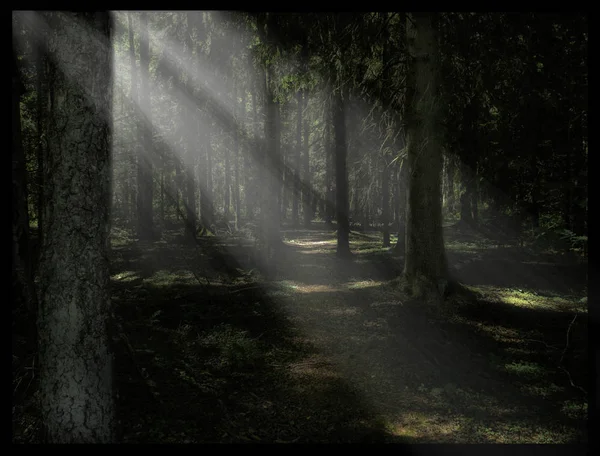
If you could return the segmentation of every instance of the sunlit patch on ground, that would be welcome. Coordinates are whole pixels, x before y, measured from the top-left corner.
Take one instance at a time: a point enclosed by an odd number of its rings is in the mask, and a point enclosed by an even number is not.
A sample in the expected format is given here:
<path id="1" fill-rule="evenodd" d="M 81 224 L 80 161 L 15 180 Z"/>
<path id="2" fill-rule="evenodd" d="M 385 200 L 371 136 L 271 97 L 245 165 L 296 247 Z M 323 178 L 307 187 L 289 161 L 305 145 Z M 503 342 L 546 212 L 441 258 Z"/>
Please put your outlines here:
<path id="1" fill-rule="evenodd" d="M 336 245 L 337 240 L 333 239 L 332 240 L 320 241 L 287 241 L 293 245 L 304 247 L 311 247 L 327 245 Z"/>
<path id="2" fill-rule="evenodd" d="M 375 287 L 380 286 L 384 284 L 385 283 L 381 281 L 369 280 L 362 280 L 364 281 L 349 282 L 346 286 L 350 289 L 361 289 Z"/>
<path id="3" fill-rule="evenodd" d="M 192 272 L 183 270 L 174 272 L 167 270 L 158 270 L 148 279 L 150 283 L 155 286 L 159 287 L 172 285 L 174 281 L 180 282 L 184 282 L 195 283 L 196 279 Z"/>
<path id="4" fill-rule="evenodd" d="M 123 282 L 130 282 L 140 278 L 137 272 L 133 271 L 124 271 L 119 273 L 112 276 L 111 275 L 111 279 L 116 281 Z"/>
<path id="5" fill-rule="evenodd" d="M 342 291 L 342 288 L 337 287 L 329 285 L 306 285 L 302 284 L 294 286 L 294 291 L 300 293 L 333 293 Z"/>
<path id="6" fill-rule="evenodd" d="M 502 288 L 490 286 L 480 286 L 476 287 L 467 287 L 488 299 L 498 300 L 514 306 L 532 309 L 542 309 L 562 312 L 576 310 L 580 312 L 587 312 L 587 305 L 583 305 L 576 297 L 548 296 L 543 291 L 537 292 L 519 289 Z"/>
<path id="7" fill-rule="evenodd" d="M 359 315 L 361 312 L 360 308 L 356 307 L 348 307 L 344 308 L 334 308 L 327 311 L 326 313 L 332 316 L 350 316 Z"/>

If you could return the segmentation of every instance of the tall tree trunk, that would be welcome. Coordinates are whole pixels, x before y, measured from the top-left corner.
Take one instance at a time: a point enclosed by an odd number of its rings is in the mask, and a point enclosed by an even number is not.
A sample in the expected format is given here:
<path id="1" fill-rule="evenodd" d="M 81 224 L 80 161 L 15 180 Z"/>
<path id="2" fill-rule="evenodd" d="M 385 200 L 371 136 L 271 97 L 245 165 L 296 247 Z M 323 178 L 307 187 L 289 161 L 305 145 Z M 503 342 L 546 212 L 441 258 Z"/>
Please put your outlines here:
<path id="1" fill-rule="evenodd" d="M 279 106 L 274 97 L 273 88 L 273 70 L 270 66 L 267 71 L 266 89 L 266 112 L 267 116 L 265 124 L 265 134 L 267 145 L 265 170 L 267 174 L 265 182 L 266 218 L 265 222 L 267 227 L 267 257 L 270 257 L 278 246 L 280 241 L 280 212 L 278 209 L 278 194 L 281 172 L 276 163 L 281 163 L 280 145 Z"/>
<path id="2" fill-rule="evenodd" d="M 224 207 L 224 218 L 226 223 L 230 222 L 231 202 L 231 173 L 230 152 L 227 146 L 224 149 L 225 160 L 224 171 L 224 197 L 223 201 Z"/>
<path id="3" fill-rule="evenodd" d="M 305 89 L 303 98 L 304 100 L 304 141 L 302 159 L 303 177 L 302 181 L 304 190 L 302 195 L 302 199 L 304 222 L 304 227 L 309 228 L 315 213 L 311 204 L 311 185 L 310 162 L 310 146 L 309 142 L 310 134 L 310 130 L 308 106 L 309 100 L 309 92 Z"/>
<path id="4" fill-rule="evenodd" d="M 150 42 L 148 31 L 148 18 L 146 12 L 141 12 L 140 17 L 140 87 L 141 91 L 139 104 L 142 117 L 138 120 L 141 124 L 141 136 L 140 140 L 142 147 L 138 149 L 138 196 L 137 201 L 138 223 L 137 232 L 140 240 L 152 240 L 154 236 L 153 203 L 153 147 L 150 92 L 149 88 Z"/>
<path id="5" fill-rule="evenodd" d="M 240 148 L 239 139 L 240 120 L 239 107 L 237 99 L 237 86 L 234 90 L 234 138 L 233 136 L 234 144 L 234 194 L 235 216 L 235 230 L 239 229 L 241 209 L 240 204 L 240 186 L 239 163 Z"/>
<path id="6" fill-rule="evenodd" d="M 410 98 L 411 103 L 406 108 L 408 126 L 407 130 L 409 177 L 408 188 L 407 239 L 404 275 L 414 294 L 419 295 L 426 291 L 444 292 L 437 287 L 447 279 L 447 265 L 442 228 L 441 185 L 442 152 L 438 135 L 439 127 L 438 71 L 438 57 L 435 34 L 430 13 L 413 13 L 407 22 L 409 53 L 413 60 L 409 82 L 412 86 L 413 92 Z"/>
<path id="7" fill-rule="evenodd" d="M 383 228 L 382 226 L 383 236 L 383 247 L 390 247 L 389 213 L 389 187 L 390 167 L 387 161 L 386 155 L 384 155 L 382 162 L 382 169 L 381 173 L 382 191 L 381 193 L 382 197 L 382 217 L 381 217 Z"/>
<path id="8" fill-rule="evenodd" d="M 207 132 L 206 145 L 206 161 L 207 165 L 206 170 L 206 194 L 205 201 L 207 202 L 206 219 L 210 228 L 214 223 L 214 217 L 215 211 L 214 196 L 213 173 L 212 161 L 214 152 L 212 146 L 212 140 L 210 132 Z"/>
<path id="9" fill-rule="evenodd" d="M 252 215 L 251 205 L 249 195 L 251 184 L 251 167 L 250 154 L 245 142 L 243 140 L 241 144 L 241 149 L 243 168 L 243 186 L 244 190 L 243 195 L 243 201 L 245 220 L 246 221 L 250 220 Z M 246 132 L 247 115 L 246 96 L 246 88 L 241 89 L 241 128 L 243 132 Z M 240 200 L 240 206 L 242 203 Z"/>
<path id="10" fill-rule="evenodd" d="M 196 193 L 195 168 L 197 164 L 199 137 L 198 124 L 196 116 L 198 111 L 191 105 L 190 100 L 182 100 L 183 110 L 183 114 L 182 125 L 185 127 L 183 132 L 185 148 L 184 162 L 185 172 L 185 197 L 184 199 L 186 212 L 185 229 L 187 235 L 195 239 L 197 228 Z M 198 59 L 194 59 L 194 52 L 197 52 L 197 43 L 192 43 L 192 35 L 195 22 L 195 16 L 196 12 L 187 12 L 186 17 L 187 27 L 183 43 L 189 56 L 188 60 L 190 68 L 198 70 Z M 195 88 L 193 82 L 194 76 L 189 73 L 187 79 L 183 85 L 183 92 L 187 94 L 194 94 Z"/>
<path id="11" fill-rule="evenodd" d="M 479 183 L 478 166 L 476 162 L 473 171 L 473 178 L 471 184 L 471 211 L 473 223 L 476 224 L 479 222 Z"/>
<path id="12" fill-rule="evenodd" d="M 335 194 L 333 186 L 333 177 L 334 173 L 333 166 L 333 160 L 335 145 L 333 131 L 333 107 L 331 101 L 328 101 L 324 112 L 324 118 L 323 120 L 327 138 L 324 145 L 326 162 L 325 167 L 325 197 L 326 201 L 325 220 L 328 224 L 332 223 L 334 217 L 335 205 Z"/>
<path id="13" fill-rule="evenodd" d="M 398 235 L 397 242 L 394 248 L 394 252 L 399 255 L 405 255 L 406 249 L 406 228 L 408 199 L 408 180 L 409 176 L 408 169 L 408 159 L 401 160 L 400 168 L 398 171 L 397 195 L 398 207 L 397 211 L 398 211 L 397 223 L 398 227 Z"/>
<path id="14" fill-rule="evenodd" d="M 28 312 L 34 313 L 36 305 L 36 295 L 33 284 L 32 257 L 30 245 L 26 161 L 22 141 L 20 99 L 25 92 L 17 65 L 17 59 L 13 49 L 12 56 L 12 198 L 12 259 L 13 263 L 12 280 L 14 294 L 13 305 L 15 310 L 22 303 Z"/>
<path id="15" fill-rule="evenodd" d="M 468 165 L 464 163 L 461 163 L 461 178 L 463 190 L 460 199 L 460 221 L 470 225 L 473 223 L 472 212 L 472 185 L 473 179 Z"/>
<path id="16" fill-rule="evenodd" d="M 259 202 L 259 198 L 258 194 L 260 186 L 257 183 L 261 181 L 258 176 L 262 173 L 262 168 L 258 162 L 255 167 L 256 173 L 255 178 L 255 182 L 249 187 L 247 199 L 247 211 L 250 215 L 250 217 L 254 218 L 254 208 Z M 256 90 L 252 90 L 251 97 L 252 97 L 253 123 L 253 136 L 256 144 L 260 144 L 259 121 L 256 96 Z M 257 85 L 255 80 L 254 81 L 255 89 Z"/>
<path id="17" fill-rule="evenodd" d="M 336 187 L 336 204 L 337 236 L 337 255 L 341 257 L 347 257 L 351 254 L 349 244 L 349 222 L 348 181 L 346 161 L 347 155 L 346 129 L 344 100 L 340 88 L 334 93 L 333 114 L 333 124 L 335 139 L 335 165 Z"/>
<path id="18" fill-rule="evenodd" d="M 138 87 L 137 89 L 138 80 L 136 66 L 133 20 L 132 13 L 127 13 L 128 25 L 129 52 L 130 64 L 130 95 L 131 103 L 129 111 L 139 131 L 139 119 L 140 115 L 138 103 Z M 137 196 L 134 188 L 134 184 L 129 177 L 130 172 L 127 172 L 127 183 L 128 191 L 126 195 L 127 200 L 124 204 L 132 210 L 128 211 L 130 219 L 133 213 L 136 213 L 135 207 L 129 203 Z M 138 135 L 138 141 L 134 143 L 132 151 L 126 152 L 126 160 L 134 171 L 137 165 L 136 160 L 140 154 L 139 133 Z"/>
<path id="19" fill-rule="evenodd" d="M 37 206 L 36 210 L 38 229 L 38 246 L 43 242 L 44 222 L 43 215 L 44 197 L 44 184 L 43 177 L 44 155 L 44 141 L 42 138 L 45 126 L 45 120 L 47 105 L 45 101 L 46 96 L 45 89 L 46 66 L 45 49 L 45 45 L 40 40 L 36 45 L 36 147 L 37 169 L 36 175 L 37 197 Z M 35 255 L 32 259 L 31 275 L 36 274 L 39 261 L 39 255 Z M 40 249 L 37 249 L 38 254 Z"/>
<path id="20" fill-rule="evenodd" d="M 50 25 L 53 35 L 49 41 L 49 54 L 57 75 L 51 83 L 51 110 L 45 179 L 47 191 L 45 210 L 46 230 L 40 267 L 41 299 L 38 318 L 41 412 L 48 442 L 55 443 L 108 443 L 114 440 L 114 414 L 112 380 L 112 356 L 109 349 L 109 325 L 110 305 L 108 256 L 109 240 L 110 176 L 112 79 L 111 20 L 108 12 L 84 13 L 62 13 L 55 13 Z"/>
<path id="21" fill-rule="evenodd" d="M 446 180 L 447 184 L 446 205 L 447 210 L 449 214 L 454 214 L 456 210 L 455 204 L 455 195 L 454 182 L 456 170 L 455 163 L 455 158 L 451 155 L 447 155 L 446 168 Z"/>
<path id="22" fill-rule="evenodd" d="M 293 181 L 292 212 L 292 226 L 297 227 L 299 220 L 298 215 L 299 207 L 300 189 L 298 183 L 300 179 L 300 159 L 302 147 L 302 113 L 304 105 L 303 100 L 303 91 L 299 89 L 296 95 L 297 105 L 297 114 L 296 145 L 294 152 L 293 169 L 294 177 Z"/>

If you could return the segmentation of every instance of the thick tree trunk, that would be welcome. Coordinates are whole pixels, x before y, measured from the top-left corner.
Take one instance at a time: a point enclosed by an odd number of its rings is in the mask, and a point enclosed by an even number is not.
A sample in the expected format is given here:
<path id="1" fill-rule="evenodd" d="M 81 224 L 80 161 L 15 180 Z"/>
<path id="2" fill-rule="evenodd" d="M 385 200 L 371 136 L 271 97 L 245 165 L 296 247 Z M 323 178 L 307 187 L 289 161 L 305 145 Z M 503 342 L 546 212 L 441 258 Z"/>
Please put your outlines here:
<path id="1" fill-rule="evenodd" d="M 414 294 L 419 295 L 426 291 L 444 291 L 438 289 L 439 284 L 447 280 L 447 265 L 442 228 L 441 185 L 442 152 L 439 137 L 439 108 L 437 71 L 438 59 L 435 34 L 430 13 L 411 14 L 407 24 L 409 52 L 413 60 L 410 81 L 414 90 L 407 110 L 408 130 L 407 128 L 409 177 L 408 187 L 407 238 L 404 274 Z"/>
<path id="2" fill-rule="evenodd" d="M 310 146 L 309 142 L 310 134 L 310 129 L 308 108 L 309 96 L 309 92 L 305 90 L 304 93 L 304 139 L 302 159 L 303 177 L 303 190 L 302 199 L 304 222 L 304 227 L 309 228 L 316 211 L 311 203 L 311 185 L 310 162 Z"/>
<path id="3" fill-rule="evenodd" d="M 45 179 L 47 195 L 45 209 L 46 230 L 40 267 L 41 297 L 38 320 L 41 412 L 48 442 L 56 443 L 108 443 L 114 440 L 114 415 L 112 381 L 112 358 L 109 348 L 109 322 L 110 308 L 108 250 L 111 163 L 110 158 L 111 144 L 112 61 L 110 37 L 111 20 L 108 12 L 86 13 L 62 13 L 55 13 L 50 27 L 54 34 L 49 41 L 49 53 L 56 70 L 56 77 L 51 84 L 52 97 Z"/>
<path id="4" fill-rule="evenodd" d="M 336 201 L 337 239 L 337 250 L 336 252 L 339 257 L 347 257 L 351 254 L 349 244 L 349 220 L 348 181 L 346 161 L 347 157 L 346 127 L 345 118 L 345 109 L 343 96 L 339 88 L 334 94 L 333 111 L 333 123 L 335 139 L 335 165 L 336 187 Z"/>

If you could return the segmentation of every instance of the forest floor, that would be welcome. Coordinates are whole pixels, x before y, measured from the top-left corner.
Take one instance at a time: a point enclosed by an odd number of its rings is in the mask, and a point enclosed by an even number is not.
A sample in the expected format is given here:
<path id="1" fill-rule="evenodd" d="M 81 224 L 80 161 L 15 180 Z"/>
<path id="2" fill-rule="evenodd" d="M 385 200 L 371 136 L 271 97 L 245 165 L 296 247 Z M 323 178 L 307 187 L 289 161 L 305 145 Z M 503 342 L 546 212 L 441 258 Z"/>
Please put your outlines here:
<path id="1" fill-rule="evenodd" d="M 587 443 L 587 386 L 589 382 L 587 344 L 586 264 L 578 260 L 532 252 L 509 244 L 502 246 L 476 232 L 450 226 L 445 228 L 449 265 L 454 277 L 461 283 L 442 306 L 433 307 L 406 296 L 397 281 L 403 260 L 381 247 L 380 233 L 351 234 L 352 260 L 336 259 L 335 231 L 317 223 L 312 230 L 283 230 L 285 249 L 277 258 L 276 273 L 266 276 L 256 266 L 251 242 L 238 237 L 202 237 L 194 247 L 175 233 L 167 233 L 161 242 L 141 244 L 114 230 L 111 275 L 116 318 L 114 342 L 120 440 L 124 442 L 188 443 L 205 442 L 374 442 L 430 443 Z M 13 406 L 13 442 L 35 442 L 39 424 L 35 404 L 35 379 L 19 346 L 28 344 L 13 336 L 13 387 L 17 392 Z"/>

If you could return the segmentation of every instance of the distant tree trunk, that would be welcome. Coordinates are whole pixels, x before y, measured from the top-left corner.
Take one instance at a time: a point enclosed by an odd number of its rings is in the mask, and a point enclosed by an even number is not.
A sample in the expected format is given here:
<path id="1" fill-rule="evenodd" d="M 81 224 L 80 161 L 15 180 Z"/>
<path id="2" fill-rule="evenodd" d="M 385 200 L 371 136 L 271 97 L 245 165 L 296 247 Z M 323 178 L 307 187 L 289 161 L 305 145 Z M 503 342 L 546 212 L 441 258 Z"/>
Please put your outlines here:
<path id="1" fill-rule="evenodd" d="M 185 198 L 184 198 L 186 213 L 185 228 L 186 234 L 192 238 L 195 238 L 197 230 L 196 191 L 196 185 L 194 168 L 197 164 L 199 137 L 197 114 L 197 109 L 191 106 L 188 100 L 182 100 L 183 110 L 183 114 L 182 125 L 185 127 L 183 132 L 185 148 L 184 162 L 185 170 Z M 186 14 L 187 28 L 184 41 L 186 50 L 190 55 L 188 61 L 191 68 L 198 70 L 198 59 L 194 59 L 192 50 L 197 51 L 197 42 L 192 43 L 192 35 L 195 24 L 195 12 L 189 12 Z M 183 93 L 194 94 L 193 76 L 189 76 L 183 87 Z"/>
<path id="2" fill-rule="evenodd" d="M 241 209 L 240 204 L 240 184 L 239 165 L 240 147 L 239 140 L 240 116 L 239 111 L 240 111 L 237 99 L 237 87 L 235 87 L 233 92 L 234 94 L 234 129 L 233 133 L 234 151 L 234 194 L 235 216 L 235 230 L 239 229 Z"/>
<path id="3" fill-rule="evenodd" d="M 259 128 L 259 120 L 257 106 L 256 94 L 256 90 L 252 90 L 251 97 L 252 97 L 253 123 L 253 134 L 254 140 L 258 145 L 260 137 Z M 253 184 L 249 192 L 249 203 L 247 203 L 247 210 L 254 218 L 254 208 L 259 202 L 259 198 L 258 193 L 260 188 L 260 184 Z M 258 177 L 262 171 L 260 164 L 257 163 L 255 176 L 256 182 L 260 182 L 260 179 Z M 255 82 L 255 88 L 257 85 L 255 80 Z"/>
<path id="4" fill-rule="evenodd" d="M 473 224 L 472 209 L 472 195 L 473 191 L 472 187 L 473 183 L 473 179 L 471 175 L 471 171 L 466 163 L 461 163 L 461 178 L 463 189 L 460 199 L 460 221 L 469 225 Z"/>
<path id="5" fill-rule="evenodd" d="M 45 88 L 46 82 L 46 67 L 45 44 L 40 41 L 36 44 L 36 148 L 37 170 L 36 174 L 37 194 L 37 206 L 36 210 L 38 227 L 38 245 L 42 244 L 44 232 L 44 221 L 43 217 L 44 197 L 44 182 L 43 178 L 44 156 L 45 152 L 44 145 L 45 140 L 42 139 L 45 127 L 45 119 L 47 107 Z M 39 261 L 39 249 L 37 249 L 38 254 L 32 258 L 32 262 L 31 275 L 36 274 Z"/>
<path id="6" fill-rule="evenodd" d="M 346 162 L 347 150 L 346 136 L 345 109 L 343 95 L 340 88 L 334 93 L 333 114 L 333 124 L 335 139 L 335 164 L 336 186 L 336 206 L 337 234 L 337 255 L 341 257 L 347 257 L 351 254 L 349 244 L 349 219 L 348 214 L 349 210 L 348 197 L 348 182 Z"/>
<path id="7" fill-rule="evenodd" d="M 183 186 L 183 182 L 182 167 L 180 162 L 176 156 L 174 162 L 175 174 L 173 183 L 174 185 L 173 195 L 176 214 L 176 218 L 178 221 L 181 219 L 180 196 Z"/>
<path id="8" fill-rule="evenodd" d="M 455 203 L 455 195 L 454 182 L 456 169 L 455 164 L 455 160 L 453 156 L 447 154 L 446 169 L 446 180 L 447 186 L 446 207 L 449 214 L 454 214 L 456 210 Z"/>
<path id="9" fill-rule="evenodd" d="M 204 200 L 206 205 L 203 209 L 203 214 L 206 213 L 204 217 L 205 221 L 205 226 L 211 227 L 214 223 L 214 215 L 215 211 L 213 185 L 213 169 L 212 164 L 213 152 L 211 138 L 211 133 L 207 131 L 206 144 L 206 164 L 207 164 L 205 173 L 206 179 L 206 190 Z"/>
<path id="10" fill-rule="evenodd" d="M 225 160 L 224 167 L 224 204 L 224 218 L 226 223 L 230 222 L 231 195 L 231 172 L 230 155 L 230 151 L 227 145 L 224 149 Z"/>
<path id="11" fill-rule="evenodd" d="M 141 12 L 140 17 L 140 64 L 141 94 L 139 103 L 142 117 L 137 120 L 141 125 L 140 143 L 144 146 L 138 149 L 138 193 L 137 201 L 138 223 L 137 232 L 140 240 L 152 240 L 154 236 L 153 203 L 153 146 L 151 116 L 151 106 L 149 86 L 149 77 L 150 55 L 147 12 Z"/>
<path id="12" fill-rule="evenodd" d="M 333 187 L 333 160 L 335 145 L 333 131 L 333 112 L 334 108 L 329 100 L 324 111 L 324 127 L 327 133 L 327 136 L 324 148 L 325 148 L 326 167 L 325 174 L 325 197 L 326 201 L 325 222 L 329 224 L 333 221 L 335 208 L 335 193 Z"/>
<path id="13" fill-rule="evenodd" d="M 251 186 L 251 165 L 250 154 L 245 142 L 242 142 L 241 145 L 243 169 L 243 186 L 244 190 L 243 195 L 243 200 L 245 220 L 246 222 L 252 218 L 252 212 L 250 198 L 249 194 Z M 245 131 L 247 118 L 246 99 L 246 89 L 244 88 L 241 92 L 241 121 L 242 131 Z"/>
<path id="14" fill-rule="evenodd" d="M 51 94 L 47 165 L 44 170 L 47 194 L 45 209 L 46 230 L 40 267 L 41 299 L 38 318 L 41 413 L 48 443 L 111 443 L 114 439 L 114 414 L 112 380 L 112 356 L 109 349 L 109 323 L 110 307 L 108 253 L 111 161 L 111 117 L 112 89 L 111 20 L 108 12 L 84 13 L 62 13 L 55 13 L 50 25 L 53 35 L 49 41 L 49 54 L 57 75 L 51 82 Z"/>
<path id="15" fill-rule="evenodd" d="M 413 13 L 407 22 L 409 52 L 413 60 L 409 82 L 413 91 L 410 101 L 406 108 L 408 125 L 407 131 L 409 176 L 407 223 L 407 238 L 404 274 L 408 283 L 416 295 L 431 291 L 440 292 L 438 285 L 447 279 L 447 265 L 442 228 L 441 189 L 441 179 L 442 155 L 440 142 L 438 138 L 439 123 L 438 74 L 438 57 L 435 32 L 432 23 L 431 13 Z"/>
<path id="16" fill-rule="evenodd" d="M 584 135 L 586 126 L 583 114 L 578 121 L 574 122 L 572 146 L 574 150 L 573 159 L 573 175 L 574 179 L 573 196 L 573 203 L 571 206 L 571 217 L 573 229 L 571 230 L 578 236 L 588 235 L 586 227 L 588 215 L 587 210 L 588 190 L 588 175 L 587 146 L 587 139 Z"/>
<path id="17" fill-rule="evenodd" d="M 33 284 L 32 257 L 30 245 L 26 161 L 22 141 L 20 99 L 25 92 L 25 88 L 21 81 L 20 72 L 17 66 L 17 59 L 13 49 L 12 56 L 12 259 L 13 263 L 12 274 L 12 281 L 14 294 L 13 305 L 13 310 L 23 303 L 27 311 L 34 313 L 36 309 L 36 296 Z"/>
<path id="18" fill-rule="evenodd" d="M 195 237 L 196 233 L 196 223 L 197 217 L 195 209 L 196 193 L 196 188 L 194 176 L 194 164 L 191 159 L 186 165 L 185 173 L 186 179 L 186 190 L 185 207 L 186 211 L 185 230 L 188 235 Z"/>
<path id="19" fill-rule="evenodd" d="M 398 172 L 397 197 L 398 205 L 398 216 L 397 220 L 398 228 L 398 235 L 397 242 L 394 248 L 394 252 L 400 255 L 404 255 L 406 250 L 406 227 L 408 199 L 408 194 L 407 190 L 408 186 L 408 159 L 401 160 L 400 168 Z"/>
<path id="20" fill-rule="evenodd" d="M 281 172 L 277 164 L 282 162 L 280 147 L 280 119 L 279 103 L 275 100 L 273 91 L 274 77 L 272 68 L 270 66 L 267 72 L 267 100 L 266 111 L 267 115 L 265 136 L 267 139 L 267 163 L 266 167 L 267 173 L 266 183 L 265 187 L 267 203 L 266 220 L 267 225 L 269 257 L 278 246 L 280 239 L 280 212 L 278 209 L 278 194 Z"/>
<path id="21" fill-rule="evenodd" d="M 160 211 L 161 223 L 164 227 L 165 221 L 165 164 L 163 159 L 162 167 L 160 175 Z"/>
<path id="22" fill-rule="evenodd" d="M 129 50 L 130 66 L 130 78 L 131 82 L 130 89 L 130 93 L 131 105 L 129 111 L 134 122 L 139 122 L 140 116 L 138 102 L 138 91 L 137 87 L 138 81 L 136 67 L 136 63 L 134 39 L 134 34 L 132 13 L 127 13 L 128 25 Z M 135 190 L 133 184 L 129 178 L 129 173 L 127 173 L 127 179 L 126 186 L 127 190 L 124 197 L 127 201 L 123 202 L 126 208 L 125 216 L 127 220 L 131 219 L 132 215 L 135 211 L 134 207 L 130 203 L 135 196 Z M 136 158 L 139 154 L 139 140 L 133 144 L 133 151 L 126 151 L 126 160 L 134 170 L 136 167 Z"/>
<path id="23" fill-rule="evenodd" d="M 362 174 L 363 179 L 362 186 L 364 190 L 362 201 L 363 203 L 363 208 L 362 229 L 365 233 L 369 229 L 370 225 L 370 206 L 371 188 L 371 184 L 370 180 L 373 175 L 371 164 L 372 162 L 371 158 L 372 150 L 367 157 L 366 172 Z"/>
<path id="24" fill-rule="evenodd" d="M 298 226 L 299 221 L 298 216 L 300 192 L 300 187 L 298 183 L 300 179 L 300 159 L 302 147 L 302 114 L 304 105 L 303 100 L 303 91 L 299 89 L 296 95 L 297 103 L 297 114 L 296 143 L 296 147 L 294 151 L 293 169 L 294 177 L 293 182 L 292 211 L 292 224 L 294 227 Z"/>
<path id="25" fill-rule="evenodd" d="M 310 134 L 310 129 L 308 107 L 309 97 L 309 93 L 306 89 L 304 92 L 304 108 L 305 112 L 304 119 L 304 140 L 302 160 L 303 174 L 303 187 L 304 191 L 302 197 L 303 206 L 304 226 L 309 228 L 316 211 L 311 204 L 311 185 L 310 162 L 310 146 L 309 142 Z"/>
<path id="26" fill-rule="evenodd" d="M 572 151 L 568 141 L 569 136 L 567 128 L 557 142 L 557 148 L 555 145 L 555 149 L 564 150 L 565 155 L 564 168 L 564 189 L 563 193 L 564 197 L 563 206 L 563 223 L 566 229 L 572 230 L 572 222 L 571 218 L 573 197 L 572 162 Z"/>
<path id="27" fill-rule="evenodd" d="M 387 157 L 384 155 L 382 162 L 381 180 L 382 184 L 382 215 L 381 219 L 383 227 L 382 226 L 383 238 L 383 247 L 390 247 L 389 215 L 389 187 L 390 167 L 387 161 Z"/>

